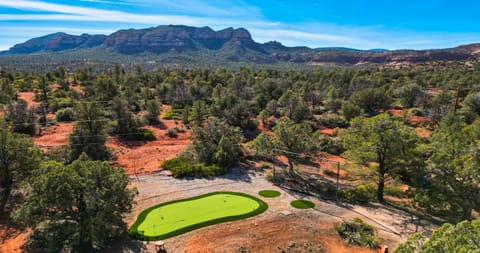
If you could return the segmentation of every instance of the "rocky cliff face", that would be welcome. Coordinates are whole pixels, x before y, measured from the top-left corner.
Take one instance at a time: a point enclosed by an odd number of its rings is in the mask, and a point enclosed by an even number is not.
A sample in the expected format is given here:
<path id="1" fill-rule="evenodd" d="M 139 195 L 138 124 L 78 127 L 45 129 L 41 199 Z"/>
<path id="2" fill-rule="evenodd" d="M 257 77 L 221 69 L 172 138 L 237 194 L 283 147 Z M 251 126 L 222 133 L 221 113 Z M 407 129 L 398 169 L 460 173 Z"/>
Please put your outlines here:
<path id="1" fill-rule="evenodd" d="M 71 35 L 64 33 L 56 33 L 45 36 L 29 40 L 24 43 L 13 46 L 9 51 L 16 54 L 24 54 L 35 53 L 41 51 L 60 51 L 69 49 L 82 48 L 86 48 L 95 47 L 101 45 L 105 40 L 107 36 L 103 35 L 92 35 L 84 34 L 79 36 Z"/>
<path id="2" fill-rule="evenodd" d="M 361 64 L 386 64 L 402 62 L 408 62 L 415 63 L 433 61 L 480 59 L 480 44 L 466 45 L 448 49 L 430 50 L 397 50 L 393 51 L 379 50 L 366 51 L 344 48 L 311 49 L 306 47 L 286 47 L 278 42 L 258 43 L 253 40 L 248 30 L 242 28 L 236 29 L 231 28 L 215 31 L 208 27 L 195 27 L 171 25 L 144 29 L 138 29 L 120 30 L 108 36 L 102 35 L 92 35 L 84 34 L 79 36 L 57 33 L 29 40 L 24 43 L 16 45 L 6 52 L 0 53 L 4 55 L 13 54 L 27 54 L 41 52 L 46 52 L 92 48 L 98 51 L 107 50 L 124 55 L 133 55 L 145 53 L 161 54 L 168 53 L 188 53 L 190 57 L 194 57 L 197 52 L 199 60 L 202 56 L 210 55 L 218 61 L 246 62 L 274 64 L 280 62 L 295 62 L 295 63 L 356 65 Z"/>
<path id="3" fill-rule="evenodd" d="M 158 26 L 160 27 L 138 30 L 121 30 L 110 35 L 104 42 L 104 46 L 113 48 L 119 52 L 125 54 L 133 54 L 145 52 L 161 53 L 172 52 L 176 52 L 195 51 L 204 48 L 211 50 L 218 50 L 228 43 L 241 47 L 256 49 L 260 48 L 260 44 L 255 43 L 252 39 L 250 33 L 246 30 L 241 28 L 239 29 L 228 28 L 217 32 L 208 27 L 199 28 L 183 26 Z"/>

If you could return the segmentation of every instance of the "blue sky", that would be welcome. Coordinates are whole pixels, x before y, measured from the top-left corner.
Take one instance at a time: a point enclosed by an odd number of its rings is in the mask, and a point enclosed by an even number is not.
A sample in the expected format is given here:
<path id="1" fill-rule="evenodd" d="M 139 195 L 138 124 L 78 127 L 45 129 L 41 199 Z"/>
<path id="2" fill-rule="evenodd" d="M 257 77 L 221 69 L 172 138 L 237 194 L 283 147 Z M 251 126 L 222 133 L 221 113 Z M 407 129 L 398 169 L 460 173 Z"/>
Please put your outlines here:
<path id="1" fill-rule="evenodd" d="M 72 34 L 90 33 L 95 34 L 109 34 L 119 29 L 134 28 L 144 28 L 161 25 L 174 24 L 197 26 L 209 26 L 216 30 L 228 27 L 243 27 L 248 29 L 256 41 L 263 42 L 275 40 L 289 46 L 305 45 L 311 47 L 324 47 L 339 46 L 366 49 L 376 48 L 397 49 L 409 48 L 418 49 L 451 47 L 462 44 L 480 42 L 480 23 L 477 18 L 480 7 L 480 1 L 470 0 L 421 0 L 361 0 L 355 1 L 333 0 L 310 1 L 304 0 L 121 0 L 42 0 L 0 0 L 0 50 L 4 50 L 27 39 L 60 31 Z"/>

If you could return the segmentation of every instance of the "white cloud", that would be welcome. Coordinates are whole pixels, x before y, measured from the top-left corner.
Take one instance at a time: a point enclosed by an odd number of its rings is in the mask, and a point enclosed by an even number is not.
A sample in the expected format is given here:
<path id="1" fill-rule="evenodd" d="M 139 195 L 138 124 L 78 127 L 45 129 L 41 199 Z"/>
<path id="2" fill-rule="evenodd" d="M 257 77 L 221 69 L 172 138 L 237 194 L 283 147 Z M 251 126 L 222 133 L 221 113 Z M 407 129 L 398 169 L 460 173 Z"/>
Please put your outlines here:
<path id="1" fill-rule="evenodd" d="M 142 6 L 144 5 L 132 2 L 113 1 L 101 0 L 79 0 L 82 2 L 98 3 L 101 4 L 123 5 L 134 6 Z"/>

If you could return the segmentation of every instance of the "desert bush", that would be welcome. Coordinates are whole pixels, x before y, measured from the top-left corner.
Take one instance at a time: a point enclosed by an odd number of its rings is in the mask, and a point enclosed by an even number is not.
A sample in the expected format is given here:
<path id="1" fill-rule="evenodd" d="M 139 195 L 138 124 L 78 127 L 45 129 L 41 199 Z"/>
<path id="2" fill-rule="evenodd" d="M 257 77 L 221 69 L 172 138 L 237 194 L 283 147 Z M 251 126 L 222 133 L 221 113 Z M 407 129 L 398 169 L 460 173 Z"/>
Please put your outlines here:
<path id="1" fill-rule="evenodd" d="M 339 190 L 339 196 L 342 201 L 349 203 L 367 204 L 372 201 L 375 200 L 376 196 L 376 190 L 377 192 L 376 185 L 373 183 L 369 183 L 367 184 L 361 185 L 353 189 L 345 189 Z"/>
<path id="2" fill-rule="evenodd" d="M 319 150 L 325 152 L 336 155 L 341 155 L 339 154 L 343 153 L 344 149 L 341 142 L 338 139 L 332 138 L 326 135 L 320 135 L 319 139 L 318 140 L 318 146 Z"/>
<path id="3" fill-rule="evenodd" d="M 378 243 L 379 245 L 376 229 L 359 218 L 355 218 L 350 221 L 344 221 L 337 225 L 335 228 L 339 234 L 347 244 L 356 245 L 366 247 L 373 249 L 378 248 Z"/>
<path id="4" fill-rule="evenodd" d="M 56 120 L 59 122 L 71 121 L 75 120 L 74 112 L 73 108 L 66 108 L 58 110 L 55 114 L 56 118 Z"/>
<path id="5" fill-rule="evenodd" d="M 181 115 L 182 115 L 181 111 L 183 110 L 176 110 L 169 108 L 162 117 L 163 119 L 170 120 L 181 120 Z"/>
<path id="6" fill-rule="evenodd" d="M 184 133 L 187 131 L 183 128 L 179 127 L 176 127 L 174 128 L 177 133 Z"/>
<path id="7" fill-rule="evenodd" d="M 166 134 L 168 137 L 172 138 L 176 138 L 178 134 L 177 135 L 177 130 L 174 128 L 168 128 Z"/>
<path id="8" fill-rule="evenodd" d="M 135 129 L 135 130 L 123 136 L 122 137 L 127 140 L 136 141 L 151 141 L 156 140 L 156 137 L 154 132 L 150 130 L 146 129 Z"/>
<path id="9" fill-rule="evenodd" d="M 336 114 L 330 113 L 325 113 L 316 118 L 316 121 L 321 125 L 330 128 L 338 128 L 336 127 L 344 128 L 348 126 L 348 122 L 342 117 Z"/>
<path id="10" fill-rule="evenodd" d="M 216 176 L 224 174 L 227 172 L 227 169 L 219 166 L 215 164 L 210 165 L 206 165 L 202 163 L 194 163 L 187 159 L 182 157 L 178 157 L 167 160 L 162 164 L 162 168 L 170 170 L 175 178 L 194 177 L 205 177 Z"/>

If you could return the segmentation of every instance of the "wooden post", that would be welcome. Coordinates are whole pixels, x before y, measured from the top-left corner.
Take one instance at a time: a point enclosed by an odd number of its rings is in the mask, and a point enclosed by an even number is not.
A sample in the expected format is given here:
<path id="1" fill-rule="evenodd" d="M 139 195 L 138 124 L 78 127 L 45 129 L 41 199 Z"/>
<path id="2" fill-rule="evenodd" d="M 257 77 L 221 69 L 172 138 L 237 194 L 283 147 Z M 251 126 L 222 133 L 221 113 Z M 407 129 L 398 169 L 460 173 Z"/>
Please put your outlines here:
<path id="1" fill-rule="evenodd" d="M 338 196 L 339 184 L 339 180 L 340 166 L 340 162 L 337 162 L 337 168 L 336 183 L 336 193 L 335 197 L 338 202 Z"/>
<path id="2" fill-rule="evenodd" d="M 273 176 L 275 179 L 276 174 L 275 167 L 275 155 L 273 151 L 271 159 L 272 161 L 272 168 Z"/>

